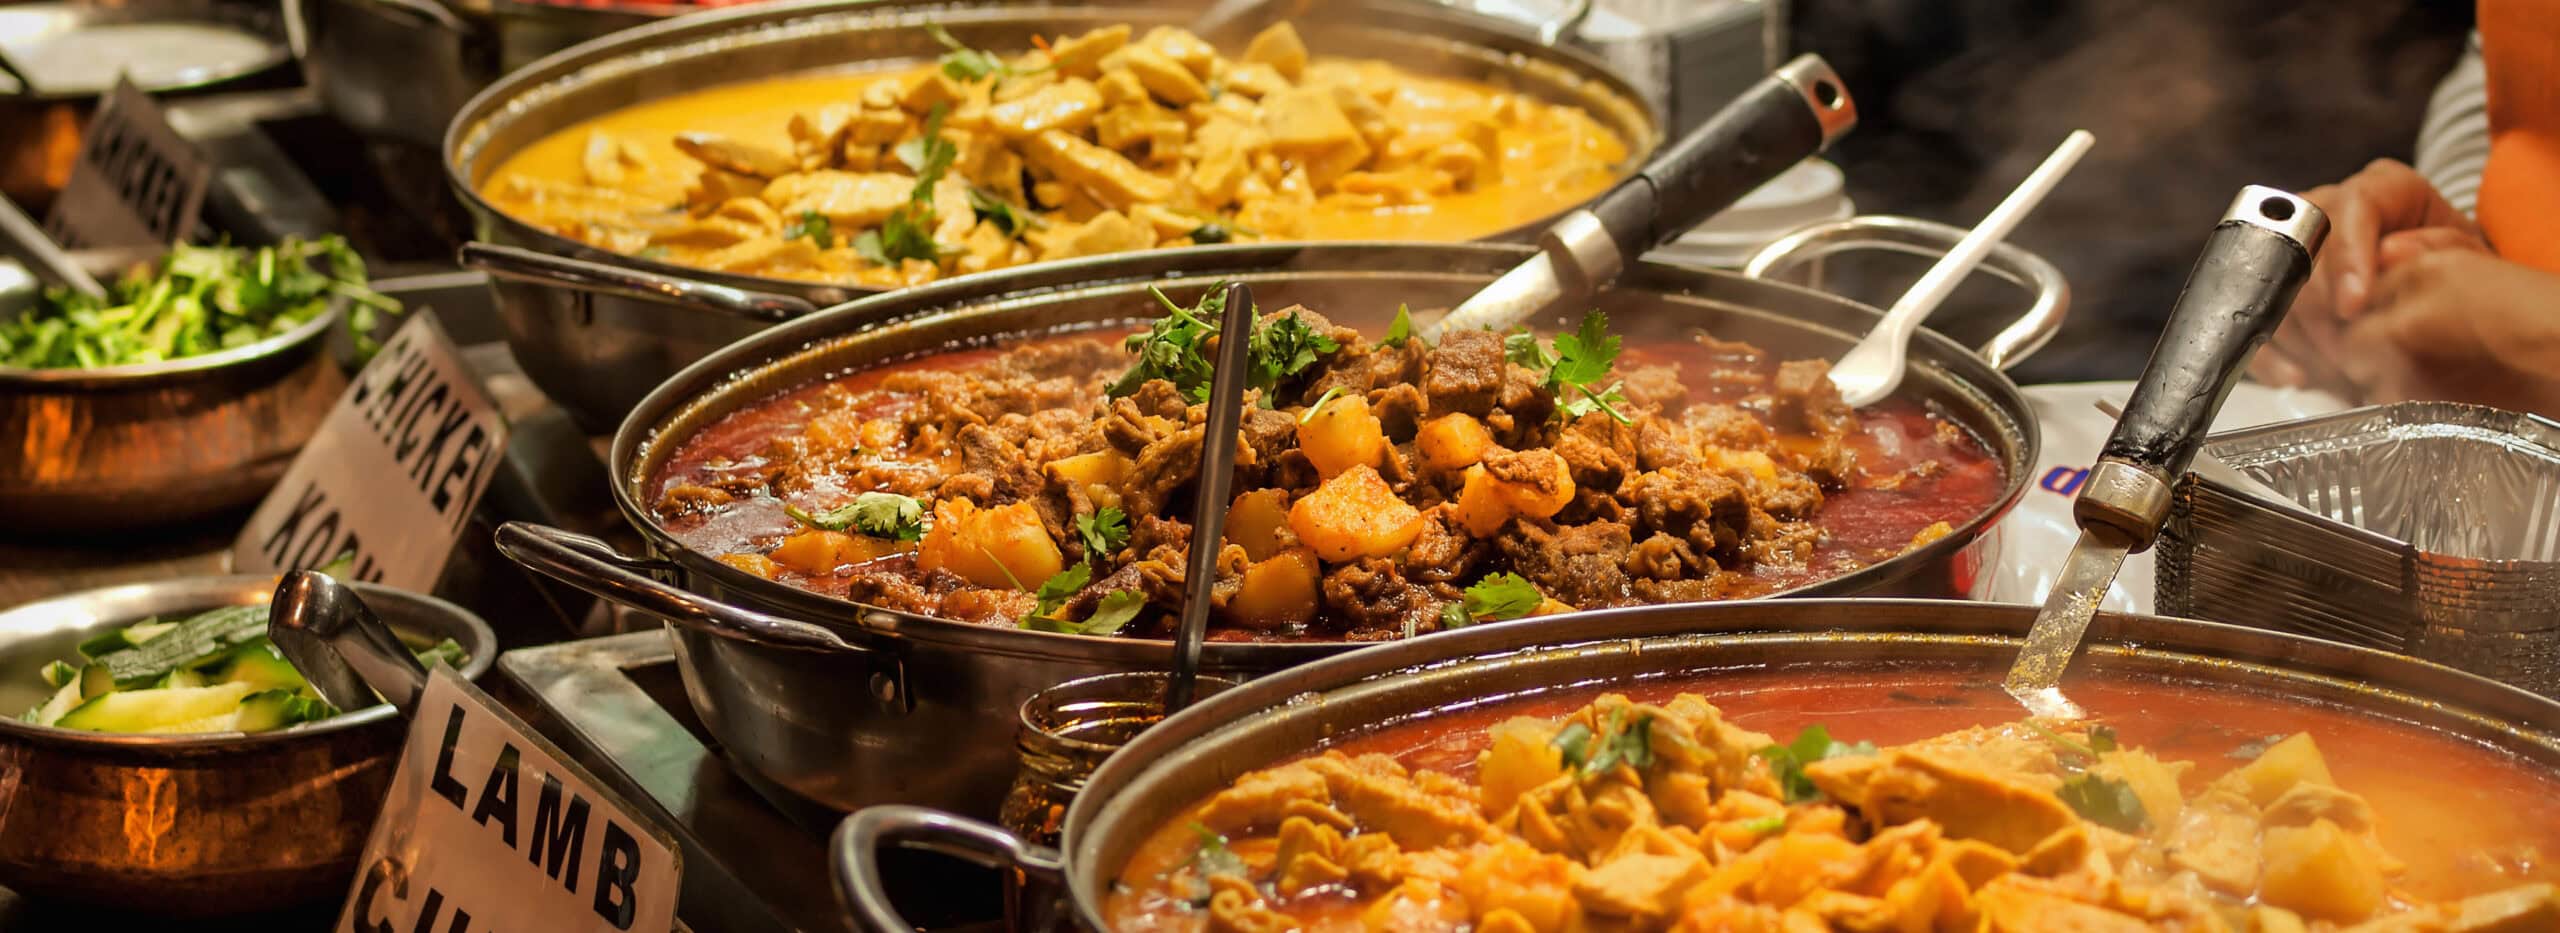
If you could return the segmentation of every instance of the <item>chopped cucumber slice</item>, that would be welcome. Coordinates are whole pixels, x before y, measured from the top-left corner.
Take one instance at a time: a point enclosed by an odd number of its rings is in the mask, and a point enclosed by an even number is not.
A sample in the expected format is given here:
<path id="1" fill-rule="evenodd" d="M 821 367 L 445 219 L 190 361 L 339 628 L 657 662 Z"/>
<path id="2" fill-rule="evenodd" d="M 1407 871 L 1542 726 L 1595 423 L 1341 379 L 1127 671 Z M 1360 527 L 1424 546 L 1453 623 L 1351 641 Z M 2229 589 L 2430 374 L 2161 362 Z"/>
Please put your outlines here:
<path id="1" fill-rule="evenodd" d="M 102 663 L 92 661 L 80 670 L 78 682 L 83 700 L 91 699 L 116 691 L 117 685 L 111 671 Z"/>
<path id="2" fill-rule="evenodd" d="M 165 731 L 176 726 L 194 726 L 205 720 L 238 714 L 238 706 L 253 690 L 249 684 L 228 683 L 205 686 L 127 690 L 107 693 L 87 700 L 62 716 L 56 726 L 102 732 L 142 732 Z M 228 731 L 233 727 L 226 725 L 211 731 Z"/>
<path id="3" fill-rule="evenodd" d="M 136 647 L 175 628 L 178 623 L 162 623 L 154 619 L 99 634 L 84 641 L 77 648 L 84 658 L 95 658 L 118 651 Z"/>
<path id="4" fill-rule="evenodd" d="M 263 605 L 224 607 L 193 617 L 140 645 L 98 657 L 96 663 L 107 668 L 115 685 L 127 688 L 151 683 L 173 670 L 195 667 L 217 658 L 236 645 L 265 635 L 269 610 Z"/>
<path id="5" fill-rule="evenodd" d="M 241 727 L 242 712 L 236 708 L 228 712 L 192 720 L 154 725 L 139 731 L 147 734 L 194 734 L 244 731 Z"/>
<path id="6" fill-rule="evenodd" d="M 245 732 L 262 732 L 325 719 L 336 714 L 336 710 L 324 701 L 303 696 L 288 690 L 270 690 L 251 695 L 241 702 L 236 729 Z"/>
<path id="7" fill-rule="evenodd" d="M 202 687 L 211 682 L 202 674 L 192 670 L 172 670 L 153 683 L 154 688 Z"/>
<path id="8" fill-rule="evenodd" d="M 261 691 L 277 690 L 292 691 L 302 689 L 308 683 L 273 644 L 266 637 L 259 637 L 232 648 L 219 666 L 217 680 L 246 683 Z"/>
<path id="9" fill-rule="evenodd" d="M 49 686 L 59 688 L 76 681 L 79 676 L 79 669 L 59 660 L 46 663 L 40 674 Z"/>
<path id="10" fill-rule="evenodd" d="M 445 666 L 459 670 L 467 661 L 467 654 L 454 639 L 446 638 L 427 648 L 414 653 L 422 666 L 431 670 L 441 661 Z"/>
<path id="11" fill-rule="evenodd" d="M 42 726 L 54 726 L 63 716 L 83 702 L 78 682 L 74 680 L 63 684 L 44 704 L 30 711 L 23 717 L 25 721 Z"/>

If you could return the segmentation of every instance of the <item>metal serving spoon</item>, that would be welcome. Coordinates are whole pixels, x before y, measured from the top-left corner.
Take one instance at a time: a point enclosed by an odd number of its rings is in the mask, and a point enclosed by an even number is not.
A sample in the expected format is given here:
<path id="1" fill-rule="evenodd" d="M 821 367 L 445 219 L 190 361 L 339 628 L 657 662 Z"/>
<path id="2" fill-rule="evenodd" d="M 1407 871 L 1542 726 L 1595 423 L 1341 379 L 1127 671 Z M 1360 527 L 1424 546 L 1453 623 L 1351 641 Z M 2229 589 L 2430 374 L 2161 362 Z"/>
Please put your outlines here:
<path id="1" fill-rule="evenodd" d="M 2034 717 L 2072 721 L 2085 715 L 2058 686 L 2106 592 L 2128 554 L 2150 547 L 2171 510 L 2171 486 L 2187 469 L 2249 354 L 2271 334 L 2306 278 L 2329 227 L 2325 215 L 2307 200 L 2273 188 L 2246 186 L 2209 237 L 2135 389 L 2073 506 L 2080 534 L 2003 685 Z"/>
<path id="2" fill-rule="evenodd" d="M 1907 346 L 1914 332 L 1994 248 L 2033 210 L 2091 146 L 2095 138 L 2086 130 L 2074 130 L 2050 156 L 1916 282 L 1889 310 L 1882 321 L 1835 363 L 1828 375 L 1850 407 L 1866 407 L 1889 397 L 1898 386 L 1907 368 Z"/>
<path id="3" fill-rule="evenodd" d="M 1818 55 L 1804 55 L 1779 68 L 1587 207 L 1567 214 L 1540 235 L 1540 252 L 1494 281 L 1425 329 L 1424 336 L 1435 341 L 1452 330 L 1502 330 L 1523 323 L 1571 298 L 1586 298 L 1609 283 L 1638 256 L 1688 230 L 1806 158 L 1820 153 L 1856 124 L 1856 109 L 1839 77 Z"/>

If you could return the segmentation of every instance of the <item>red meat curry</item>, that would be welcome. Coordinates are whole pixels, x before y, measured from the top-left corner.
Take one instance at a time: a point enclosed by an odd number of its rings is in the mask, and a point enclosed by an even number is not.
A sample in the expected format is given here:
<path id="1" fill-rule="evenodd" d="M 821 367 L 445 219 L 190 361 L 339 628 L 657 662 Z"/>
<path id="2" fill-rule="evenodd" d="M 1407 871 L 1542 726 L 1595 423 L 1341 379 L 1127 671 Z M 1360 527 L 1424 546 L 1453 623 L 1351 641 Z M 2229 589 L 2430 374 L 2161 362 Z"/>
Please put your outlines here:
<path id="1" fill-rule="evenodd" d="M 1527 334 L 1457 333 L 1435 347 L 1410 334 L 1408 318 L 1365 334 L 1298 306 L 1260 315 L 1211 637 L 1228 640 L 1380 640 L 1522 615 L 1611 606 L 1755 597 L 1847 573 L 1939 538 L 1992 506 L 2004 489 L 2001 466 L 1956 422 L 1902 399 L 1854 412 L 1841 403 L 1820 360 L 1790 361 L 1712 336 L 1624 343 L 1596 313 L 1577 332 L 1542 341 Z M 1086 333 L 942 354 L 818 381 L 741 409 L 685 440 L 650 486 L 656 515 L 680 541 L 748 573 L 844 599 L 948 618 L 1080 634 L 1160 636 L 1182 600 L 1185 551 L 1217 316 L 1214 294 L 1137 332 Z"/>

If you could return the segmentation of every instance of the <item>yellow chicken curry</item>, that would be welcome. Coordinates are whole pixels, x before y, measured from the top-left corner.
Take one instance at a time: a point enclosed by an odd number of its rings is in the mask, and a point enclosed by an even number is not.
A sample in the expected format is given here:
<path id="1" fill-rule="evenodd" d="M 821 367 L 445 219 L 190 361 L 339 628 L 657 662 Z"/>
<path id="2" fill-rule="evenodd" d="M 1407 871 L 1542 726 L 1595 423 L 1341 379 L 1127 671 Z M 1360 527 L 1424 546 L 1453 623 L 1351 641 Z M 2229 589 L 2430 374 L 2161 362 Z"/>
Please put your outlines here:
<path id="1" fill-rule="evenodd" d="M 1319 755 L 1247 774 L 1153 834 L 1120 873 L 1103 913 L 1115 931 L 1437 930 L 1524 933 L 1531 931 L 2322 931 L 2509 933 L 2560 930 L 2560 785 L 2496 752 L 2404 724 L 2215 686 L 2096 676 L 2073 688 L 2102 724 L 2017 722 L 2015 701 L 1954 671 L 1905 667 L 1880 679 L 1834 671 L 1736 673 L 1631 687 L 1637 697 L 1583 693 L 1432 714 L 1353 738 Z M 1795 730 L 1789 741 L 1754 729 Z"/>
<path id="2" fill-rule="evenodd" d="M 557 234 L 616 252 L 722 272 L 886 288 L 1023 263 L 1164 246 L 1299 239 L 1467 240 L 1496 233 L 1579 204 L 1607 188 L 1628 156 L 1627 143 L 1585 111 L 1477 82 L 1417 74 L 1387 62 L 1314 57 L 1286 22 L 1259 33 L 1233 58 L 1179 27 L 1104 27 L 1007 58 L 972 48 L 930 26 L 951 50 L 936 65 L 896 73 L 810 74 L 694 92 L 627 108 L 556 133 L 506 160 L 483 184 L 483 194 L 507 214 Z"/>

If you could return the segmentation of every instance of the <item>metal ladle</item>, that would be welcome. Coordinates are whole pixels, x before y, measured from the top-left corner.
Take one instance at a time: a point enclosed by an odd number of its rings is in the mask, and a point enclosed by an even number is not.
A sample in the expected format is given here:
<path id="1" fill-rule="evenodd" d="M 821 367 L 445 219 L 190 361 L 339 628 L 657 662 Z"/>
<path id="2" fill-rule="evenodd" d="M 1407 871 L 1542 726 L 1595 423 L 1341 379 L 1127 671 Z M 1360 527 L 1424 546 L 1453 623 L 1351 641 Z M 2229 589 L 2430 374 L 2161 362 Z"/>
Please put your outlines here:
<path id="1" fill-rule="evenodd" d="M 1191 538 L 1185 566 L 1185 599 L 1176 635 L 1173 670 L 1165 691 L 1164 714 L 1169 716 L 1188 706 L 1194 696 L 1216 574 L 1216 562 L 1223 543 L 1223 527 L 1232 490 L 1249 350 L 1255 317 L 1251 288 L 1240 283 L 1227 286 L 1217 339 L 1217 353 L 1202 442 L 1203 454 L 1191 524 Z"/>

